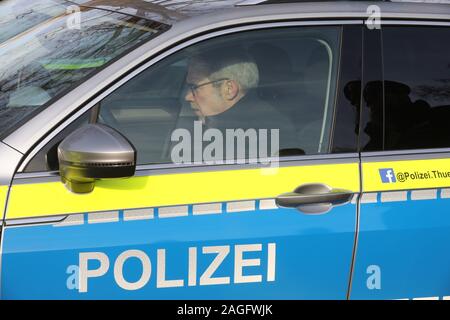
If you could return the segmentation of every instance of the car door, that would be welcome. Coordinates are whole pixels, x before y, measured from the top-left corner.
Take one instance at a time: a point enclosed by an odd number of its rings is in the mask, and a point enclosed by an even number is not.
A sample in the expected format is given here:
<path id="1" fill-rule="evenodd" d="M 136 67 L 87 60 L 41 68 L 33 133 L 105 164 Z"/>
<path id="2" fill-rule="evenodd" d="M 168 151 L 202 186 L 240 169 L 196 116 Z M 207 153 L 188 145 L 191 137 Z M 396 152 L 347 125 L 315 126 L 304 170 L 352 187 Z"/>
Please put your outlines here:
<path id="1" fill-rule="evenodd" d="M 351 298 L 356 299 L 448 299 L 450 295 L 449 273 L 450 267 L 449 247 L 450 227 L 449 205 L 450 167 L 449 153 L 450 135 L 447 121 L 450 110 L 449 82 L 450 50 L 448 39 L 450 35 L 449 23 L 403 22 L 392 22 L 386 21 L 379 32 L 367 31 L 377 44 L 382 43 L 382 47 L 372 44 L 372 63 L 379 66 L 382 53 L 384 69 L 369 73 L 371 78 L 366 82 L 364 90 L 366 119 L 363 141 L 362 166 L 363 194 L 361 200 L 359 230 L 355 267 Z M 376 99 L 383 96 L 380 90 L 384 90 L 384 99 Z M 380 76 L 382 71 L 385 79 Z"/>
<path id="2" fill-rule="evenodd" d="M 97 180 L 93 192 L 86 194 L 76 194 L 65 188 L 57 172 L 45 170 L 55 156 L 55 147 L 62 138 L 58 133 L 15 177 L 11 189 L 3 238 L 1 291 L 3 298 L 76 299 L 245 299 L 280 299 L 317 298 L 346 299 L 355 238 L 357 205 L 356 200 L 360 191 L 359 158 L 356 152 L 358 103 L 360 94 L 361 30 L 359 21 L 337 22 L 326 21 L 313 23 L 277 23 L 215 32 L 191 45 L 181 44 L 172 55 L 151 61 L 110 89 L 108 95 L 92 101 L 92 108 L 74 123 L 66 123 L 62 135 L 90 119 L 116 129 L 131 141 L 136 149 L 138 166 L 134 177 L 126 179 Z M 211 139 L 201 133 L 202 128 L 186 100 L 188 94 L 185 80 L 191 52 L 206 52 L 211 47 L 227 50 L 237 45 L 243 46 L 259 70 L 258 97 L 288 119 L 286 126 L 273 128 L 267 118 L 255 112 L 255 118 L 267 124 L 266 135 L 256 130 L 259 146 L 278 137 L 281 146 L 289 139 L 290 147 L 277 153 L 265 154 L 256 161 L 234 157 L 212 163 L 203 157 Z M 173 134 L 176 128 L 189 135 L 191 161 L 177 162 L 173 156 L 174 145 Z M 283 133 L 289 124 L 294 126 L 293 136 L 286 137 Z M 243 125 L 235 118 L 237 128 Z"/>

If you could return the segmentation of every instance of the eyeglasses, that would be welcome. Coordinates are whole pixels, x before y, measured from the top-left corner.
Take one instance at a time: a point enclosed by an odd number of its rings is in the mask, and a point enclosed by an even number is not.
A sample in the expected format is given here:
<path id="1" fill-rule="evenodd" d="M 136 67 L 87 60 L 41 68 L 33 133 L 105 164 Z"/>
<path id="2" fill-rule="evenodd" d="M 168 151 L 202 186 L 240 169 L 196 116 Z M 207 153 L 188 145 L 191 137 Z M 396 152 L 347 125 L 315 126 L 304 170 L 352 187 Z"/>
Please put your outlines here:
<path id="1" fill-rule="evenodd" d="M 188 87 L 191 91 L 194 97 L 196 95 L 195 93 L 198 88 L 206 85 L 222 81 L 230 80 L 227 78 L 221 78 L 223 79 L 219 79 L 196 85 L 191 84 L 187 84 Z"/>

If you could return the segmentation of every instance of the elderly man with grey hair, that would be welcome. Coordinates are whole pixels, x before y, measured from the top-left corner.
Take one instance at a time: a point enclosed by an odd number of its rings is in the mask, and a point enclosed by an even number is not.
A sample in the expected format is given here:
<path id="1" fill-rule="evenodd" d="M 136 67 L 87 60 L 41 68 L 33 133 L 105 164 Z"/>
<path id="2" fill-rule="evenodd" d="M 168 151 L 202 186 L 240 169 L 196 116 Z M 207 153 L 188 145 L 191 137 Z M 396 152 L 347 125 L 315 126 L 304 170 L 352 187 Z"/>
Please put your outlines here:
<path id="1" fill-rule="evenodd" d="M 186 94 L 185 98 L 207 129 L 214 128 L 221 130 L 225 134 L 225 129 L 268 129 L 279 129 L 280 137 L 280 148 L 297 148 L 293 140 L 295 136 L 295 130 L 289 119 L 283 115 L 271 105 L 259 98 L 257 91 L 259 76 L 258 67 L 242 47 L 228 47 L 208 51 L 193 56 L 190 60 L 186 82 L 189 88 Z"/>

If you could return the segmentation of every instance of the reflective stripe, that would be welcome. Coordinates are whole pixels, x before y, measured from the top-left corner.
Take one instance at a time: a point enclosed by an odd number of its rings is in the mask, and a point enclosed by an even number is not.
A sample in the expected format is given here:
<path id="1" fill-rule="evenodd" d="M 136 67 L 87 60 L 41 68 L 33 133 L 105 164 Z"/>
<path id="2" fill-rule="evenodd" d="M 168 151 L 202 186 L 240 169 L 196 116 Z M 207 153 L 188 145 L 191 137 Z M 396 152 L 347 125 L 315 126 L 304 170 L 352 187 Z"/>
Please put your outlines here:
<path id="1" fill-rule="evenodd" d="M 432 189 L 428 190 L 416 190 L 411 192 L 411 200 L 422 200 L 437 199 L 437 190 L 435 189 Z"/>
<path id="2" fill-rule="evenodd" d="M 442 189 L 441 192 L 441 198 L 450 198 L 450 189 L 446 188 L 447 189 Z"/>
<path id="3" fill-rule="evenodd" d="M 138 209 L 134 209 L 124 210 L 124 221 L 134 220 L 138 220 L 153 219 L 154 217 L 154 209 L 152 208 L 142 208 Z"/>
<path id="4" fill-rule="evenodd" d="M 250 211 L 254 211 L 256 207 L 255 201 L 241 201 L 239 202 L 231 202 L 227 203 L 227 212 L 233 212 Z"/>
<path id="5" fill-rule="evenodd" d="M 319 181 L 332 187 L 345 189 L 355 192 L 359 192 L 359 169 L 357 163 L 340 163 L 303 166 L 280 167 L 275 175 L 264 175 L 262 169 L 215 171 L 189 173 L 169 174 L 121 179 L 101 180 L 97 181 L 93 192 L 86 194 L 76 194 L 69 192 L 61 182 L 52 182 L 28 184 L 17 184 L 13 185 L 6 219 L 46 216 L 86 212 L 165 206 L 176 206 L 182 204 L 196 204 L 235 201 L 251 199 L 268 198 L 274 198 L 282 193 L 291 192 L 300 185 Z"/>
<path id="6" fill-rule="evenodd" d="M 278 208 L 276 204 L 275 199 L 263 199 L 261 200 L 260 201 L 259 208 L 262 210 L 272 209 L 276 209 Z"/>
<path id="7" fill-rule="evenodd" d="M 168 218 L 179 217 L 188 216 L 188 206 L 173 206 L 171 207 L 163 207 L 158 209 L 158 217 L 161 218 Z"/>
<path id="8" fill-rule="evenodd" d="M 378 193 L 365 193 L 362 195 L 361 202 L 362 203 L 377 203 L 377 201 Z"/>
<path id="9" fill-rule="evenodd" d="M 220 203 L 215 203 L 211 204 L 206 204 L 194 205 L 193 208 L 193 214 L 196 215 L 216 214 L 222 213 L 222 204 Z"/>
<path id="10" fill-rule="evenodd" d="M 118 211 L 110 211 L 106 212 L 102 212 L 90 213 L 88 215 L 88 223 L 90 224 L 97 223 L 101 223 L 118 222 L 119 220 L 119 215 Z"/>
<path id="11" fill-rule="evenodd" d="M 381 195 L 381 202 L 392 202 L 403 201 L 407 201 L 407 192 L 405 191 L 399 191 L 397 192 L 383 192 Z"/>
<path id="12" fill-rule="evenodd" d="M 56 224 L 53 224 L 53 226 L 58 227 L 70 226 L 77 225 L 83 225 L 84 223 L 84 215 L 82 214 L 77 214 L 73 215 L 70 215 L 65 219 L 61 222 Z"/>

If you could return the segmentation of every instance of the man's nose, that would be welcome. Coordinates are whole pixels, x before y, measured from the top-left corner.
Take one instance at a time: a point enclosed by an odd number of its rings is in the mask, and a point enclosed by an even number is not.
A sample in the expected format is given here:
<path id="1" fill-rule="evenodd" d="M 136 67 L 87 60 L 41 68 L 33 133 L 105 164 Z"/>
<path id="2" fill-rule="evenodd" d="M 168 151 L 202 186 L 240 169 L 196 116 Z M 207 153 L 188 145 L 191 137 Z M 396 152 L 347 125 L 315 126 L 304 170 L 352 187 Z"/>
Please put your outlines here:
<path id="1" fill-rule="evenodd" d="M 195 98 L 192 92 L 192 90 L 188 89 L 187 88 L 185 96 L 185 100 L 189 102 L 194 102 Z"/>

